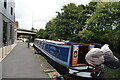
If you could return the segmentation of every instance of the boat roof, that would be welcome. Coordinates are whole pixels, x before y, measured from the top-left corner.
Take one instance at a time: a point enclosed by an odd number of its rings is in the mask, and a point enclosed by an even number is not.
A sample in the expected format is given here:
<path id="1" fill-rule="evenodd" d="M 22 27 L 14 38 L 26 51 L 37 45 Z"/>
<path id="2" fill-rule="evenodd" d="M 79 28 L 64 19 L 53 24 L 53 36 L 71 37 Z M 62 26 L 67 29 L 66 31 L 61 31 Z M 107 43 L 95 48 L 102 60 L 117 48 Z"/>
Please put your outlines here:
<path id="1" fill-rule="evenodd" d="M 56 41 L 52 40 L 42 39 L 36 38 L 35 40 L 45 41 L 46 42 L 55 44 L 64 45 L 83 45 L 87 43 L 77 43 L 70 41 Z M 99 43 L 90 43 L 90 45 L 103 46 Z"/>
<path id="2" fill-rule="evenodd" d="M 86 43 L 77 43 L 69 41 L 70 42 L 66 42 L 67 44 L 76 45 L 82 45 Z"/>
<path id="3" fill-rule="evenodd" d="M 50 43 L 58 44 L 62 44 L 60 45 L 64 44 L 65 45 L 67 43 L 59 41 L 48 40 L 44 40 Z"/>
<path id="4" fill-rule="evenodd" d="M 90 45 L 102 46 L 100 43 L 90 43 Z"/>
<path id="5" fill-rule="evenodd" d="M 34 40 L 38 40 L 45 41 L 45 39 L 41 39 L 37 38 Z"/>

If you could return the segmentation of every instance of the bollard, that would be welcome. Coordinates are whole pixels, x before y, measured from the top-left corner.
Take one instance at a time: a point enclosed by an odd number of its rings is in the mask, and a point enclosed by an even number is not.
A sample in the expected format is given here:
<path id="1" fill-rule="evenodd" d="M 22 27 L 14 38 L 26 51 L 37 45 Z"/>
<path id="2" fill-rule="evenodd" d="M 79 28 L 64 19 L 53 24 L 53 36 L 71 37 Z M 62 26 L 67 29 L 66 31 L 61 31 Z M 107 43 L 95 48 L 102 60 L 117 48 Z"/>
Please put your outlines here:
<path id="1" fill-rule="evenodd" d="M 28 47 L 28 49 L 30 45 L 29 44 L 30 43 L 28 39 Z"/>
<path id="2" fill-rule="evenodd" d="M 29 47 L 29 41 L 28 43 L 28 49 Z"/>

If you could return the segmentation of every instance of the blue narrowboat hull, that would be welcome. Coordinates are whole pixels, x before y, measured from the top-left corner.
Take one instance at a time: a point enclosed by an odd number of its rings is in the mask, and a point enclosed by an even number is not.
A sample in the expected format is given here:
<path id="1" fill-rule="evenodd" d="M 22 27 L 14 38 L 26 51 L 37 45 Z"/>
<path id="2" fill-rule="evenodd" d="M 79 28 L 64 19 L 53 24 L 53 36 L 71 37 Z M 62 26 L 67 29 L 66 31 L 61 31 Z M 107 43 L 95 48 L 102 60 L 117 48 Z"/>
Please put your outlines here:
<path id="1" fill-rule="evenodd" d="M 49 63 L 50 64 L 62 75 L 65 75 L 69 73 L 69 69 L 68 66 L 61 64 L 57 61 L 51 57 L 47 54 L 46 53 L 46 52 L 39 47 L 34 44 L 33 46 L 37 51 L 41 51 L 38 53 L 43 56 Z"/>
<path id="2" fill-rule="evenodd" d="M 72 46 L 70 42 L 70 44 L 67 44 L 63 42 L 60 42 L 48 41 L 39 39 L 35 41 L 33 45 L 34 45 L 35 49 L 36 48 L 42 52 L 41 54 L 44 54 L 47 58 L 51 65 L 51 62 L 53 66 L 57 68 L 55 69 L 61 70 L 59 71 L 63 73 L 60 74 L 72 74 L 76 76 L 80 76 L 81 74 L 81 72 L 86 72 L 87 72 L 88 76 L 89 77 L 93 77 L 90 75 L 94 72 L 96 76 L 96 72 L 93 71 L 95 71 L 94 69 L 96 68 L 92 67 L 90 68 L 88 64 L 85 61 L 85 55 L 88 53 L 86 52 L 90 50 L 89 49 L 94 47 L 95 45 L 92 44 L 91 46 L 84 44 L 80 43 L 74 44 L 72 42 Z M 73 73 L 75 72 L 76 74 Z M 83 64 L 84 62 L 84 66 Z M 85 73 L 82 73 L 83 74 Z"/>
<path id="3" fill-rule="evenodd" d="M 44 54 L 50 58 L 54 61 L 64 66 L 69 67 L 71 66 L 71 58 L 72 46 L 70 45 L 71 46 L 62 45 L 58 45 L 49 43 L 45 43 L 44 46 L 39 46 L 35 44 L 34 45 L 34 46 L 44 53 Z"/>

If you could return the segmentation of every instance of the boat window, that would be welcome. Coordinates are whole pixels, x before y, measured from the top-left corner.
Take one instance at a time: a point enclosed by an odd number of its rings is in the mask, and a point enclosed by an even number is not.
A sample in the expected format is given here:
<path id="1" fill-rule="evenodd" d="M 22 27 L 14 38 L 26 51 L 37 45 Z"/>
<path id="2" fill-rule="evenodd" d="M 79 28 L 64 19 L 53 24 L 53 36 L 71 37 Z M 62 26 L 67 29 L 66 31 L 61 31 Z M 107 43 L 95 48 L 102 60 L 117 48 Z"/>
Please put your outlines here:
<path id="1" fill-rule="evenodd" d="M 101 45 L 95 45 L 95 48 L 101 48 Z"/>
<path id="2" fill-rule="evenodd" d="M 60 55 L 60 50 L 58 50 L 57 53 L 57 55 Z"/>

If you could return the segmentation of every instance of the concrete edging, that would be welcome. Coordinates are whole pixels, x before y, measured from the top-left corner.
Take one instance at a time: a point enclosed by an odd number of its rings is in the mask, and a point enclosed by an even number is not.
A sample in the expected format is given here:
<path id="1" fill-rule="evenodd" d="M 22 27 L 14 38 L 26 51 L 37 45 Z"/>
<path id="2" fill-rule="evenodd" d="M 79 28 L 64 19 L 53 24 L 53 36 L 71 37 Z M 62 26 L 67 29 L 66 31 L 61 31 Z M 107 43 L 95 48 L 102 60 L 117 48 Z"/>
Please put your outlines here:
<path id="1" fill-rule="evenodd" d="M 7 46 L 6 46 L 2 48 L 0 48 L 0 62 L 5 58 L 7 57 L 5 56 L 8 56 L 10 52 L 14 49 L 17 44 L 17 42 L 11 45 Z"/>

